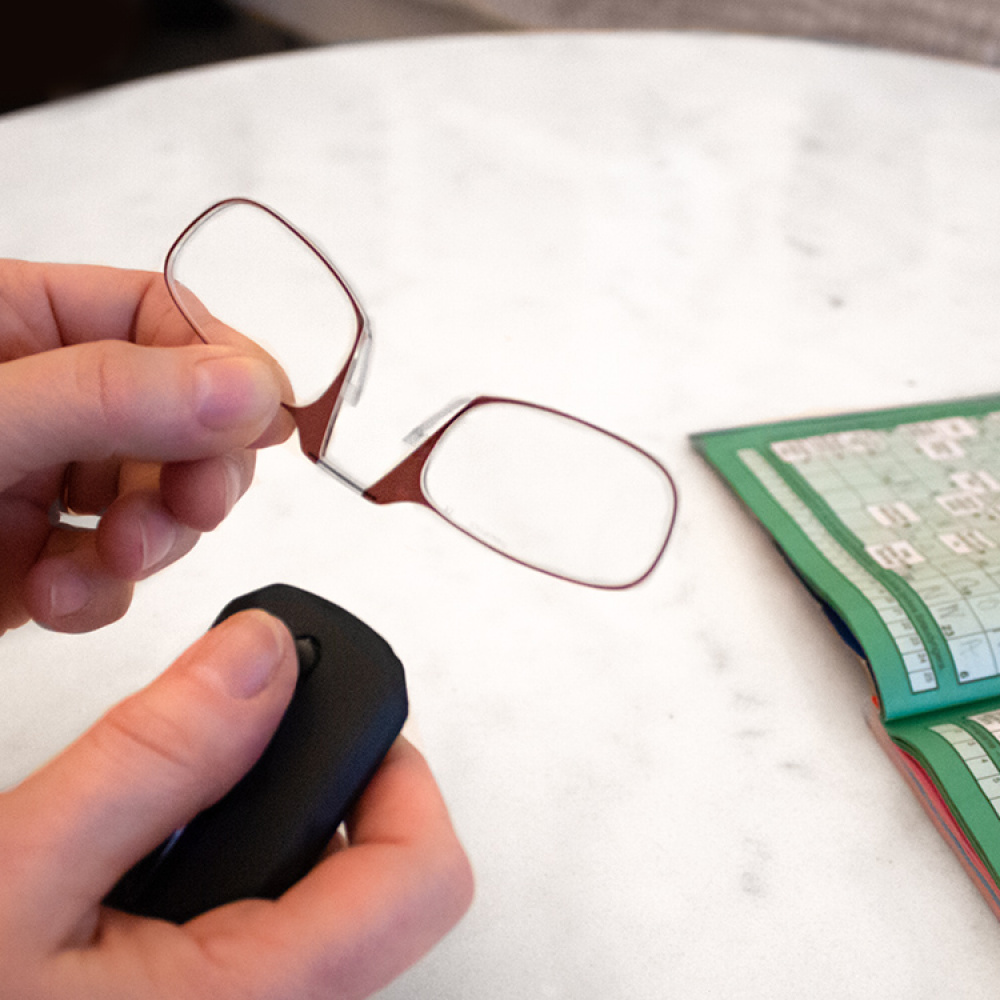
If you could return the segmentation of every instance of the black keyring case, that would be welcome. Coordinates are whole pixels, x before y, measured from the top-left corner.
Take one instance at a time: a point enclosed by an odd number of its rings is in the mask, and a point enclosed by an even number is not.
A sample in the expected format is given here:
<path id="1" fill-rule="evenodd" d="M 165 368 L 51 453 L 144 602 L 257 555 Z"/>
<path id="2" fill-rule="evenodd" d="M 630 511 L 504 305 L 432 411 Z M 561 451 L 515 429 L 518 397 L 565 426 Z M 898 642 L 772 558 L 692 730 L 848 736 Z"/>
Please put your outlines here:
<path id="1" fill-rule="evenodd" d="M 272 740 L 257 763 L 225 797 L 201 813 L 127 872 L 104 900 L 109 905 L 127 912 L 181 923 L 214 907 L 242 898 L 276 898 L 311 869 L 318 860 L 386 754 L 404 724 L 408 709 L 404 669 L 387 642 L 367 625 L 338 606 L 308 592 L 278 583 L 231 601 L 214 624 L 240 611 L 260 607 L 284 621 L 296 639 L 300 676 L 293 698 Z"/>

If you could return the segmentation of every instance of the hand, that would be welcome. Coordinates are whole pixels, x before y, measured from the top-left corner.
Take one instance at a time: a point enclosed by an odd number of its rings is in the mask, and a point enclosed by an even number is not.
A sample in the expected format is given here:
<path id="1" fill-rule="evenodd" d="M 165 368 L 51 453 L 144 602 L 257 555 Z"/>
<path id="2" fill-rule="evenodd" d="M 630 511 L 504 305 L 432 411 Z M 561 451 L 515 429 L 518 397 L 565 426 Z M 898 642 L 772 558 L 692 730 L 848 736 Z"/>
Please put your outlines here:
<path id="1" fill-rule="evenodd" d="M 128 607 L 134 583 L 189 552 L 201 532 L 213 529 L 252 481 L 255 449 L 284 439 L 292 430 L 291 419 L 280 405 L 281 375 L 271 361 L 251 343 L 233 334 L 224 347 L 203 345 L 173 305 L 161 275 L 103 268 L 0 261 L 0 528 L 0 633 L 31 618 L 51 629 L 83 632 L 119 618 Z M 51 513 L 61 505 L 79 514 L 100 514 L 98 529 L 84 531 L 55 523 Z"/>
<path id="2" fill-rule="evenodd" d="M 199 641 L 148 688 L 119 705 L 59 757 L 0 799 L 0 993 L 18 1000 L 332 1000 L 359 1000 L 388 983 L 446 933 L 468 906 L 473 888 L 468 866 L 434 782 L 421 757 L 403 740 L 398 741 L 364 794 L 347 827 L 350 846 L 332 852 L 278 901 L 241 901 L 209 912 L 181 926 L 125 915 L 99 903 L 124 871 L 202 808 L 218 798 L 252 765 L 279 721 L 294 688 L 297 671 L 291 637 L 279 622 L 258 610 L 228 618 Z"/>

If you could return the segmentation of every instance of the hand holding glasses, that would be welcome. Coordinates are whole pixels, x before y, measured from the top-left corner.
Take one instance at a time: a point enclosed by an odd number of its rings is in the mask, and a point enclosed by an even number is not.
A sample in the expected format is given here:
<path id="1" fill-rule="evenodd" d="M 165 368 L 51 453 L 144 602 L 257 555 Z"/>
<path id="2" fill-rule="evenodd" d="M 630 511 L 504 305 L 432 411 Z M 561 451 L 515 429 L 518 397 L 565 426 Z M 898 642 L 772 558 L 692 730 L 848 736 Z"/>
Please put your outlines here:
<path id="1" fill-rule="evenodd" d="M 213 326 L 224 323 L 266 347 L 282 365 L 294 396 L 287 405 L 297 426 L 301 448 L 309 459 L 369 501 L 379 504 L 411 502 L 428 507 L 462 532 L 516 562 L 566 580 L 598 588 L 623 589 L 636 585 L 650 574 L 664 553 L 676 516 L 676 488 L 664 465 L 641 448 L 585 421 L 541 405 L 494 396 L 477 396 L 416 429 L 423 441 L 394 468 L 366 488 L 336 465 L 330 453 L 333 431 L 342 404 L 356 402 L 364 381 L 371 331 L 364 311 L 342 275 L 323 252 L 276 211 L 248 199 L 234 197 L 211 206 L 187 227 L 166 255 L 165 276 L 172 298 L 197 334 L 206 342 L 213 341 Z"/>

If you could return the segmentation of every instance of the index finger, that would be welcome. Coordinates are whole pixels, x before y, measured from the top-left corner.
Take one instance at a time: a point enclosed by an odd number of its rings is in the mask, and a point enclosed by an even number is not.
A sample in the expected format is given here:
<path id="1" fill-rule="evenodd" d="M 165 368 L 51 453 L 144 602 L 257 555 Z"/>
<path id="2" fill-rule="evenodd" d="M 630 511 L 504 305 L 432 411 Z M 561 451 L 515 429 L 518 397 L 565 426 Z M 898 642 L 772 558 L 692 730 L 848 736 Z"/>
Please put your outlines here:
<path id="1" fill-rule="evenodd" d="M 22 342 L 20 354 L 100 340 L 123 340 L 165 346 L 195 343 L 198 339 L 171 300 L 162 276 L 156 272 L 120 269 L 90 265 L 55 264 L 8 260 L 0 265 L 0 299 L 4 306 L 0 326 L 0 358 L 10 361 L 11 353 L 2 350 L 4 341 L 9 339 Z"/>
<path id="2" fill-rule="evenodd" d="M 161 272 L 121 269 L 96 265 L 40 263 L 3 259 L 0 268 L 0 362 L 37 351 L 104 340 L 122 340 L 148 346 L 180 346 L 204 342 L 175 305 Z M 257 356 L 271 364 L 283 385 L 287 379 L 273 358 L 251 339 L 215 321 L 212 341 Z"/>

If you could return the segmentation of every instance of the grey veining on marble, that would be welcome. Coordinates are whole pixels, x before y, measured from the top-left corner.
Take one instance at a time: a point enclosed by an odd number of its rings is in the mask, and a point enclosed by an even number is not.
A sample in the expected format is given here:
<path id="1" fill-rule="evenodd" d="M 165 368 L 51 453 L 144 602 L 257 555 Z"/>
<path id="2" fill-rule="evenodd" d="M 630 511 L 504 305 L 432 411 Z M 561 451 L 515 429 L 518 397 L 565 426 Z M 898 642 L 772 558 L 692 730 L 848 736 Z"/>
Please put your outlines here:
<path id="1" fill-rule="evenodd" d="M 994 71 L 848 48 L 706 35 L 550 35 L 340 47 L 179 75 L 0 119 L 0 255 L 157 267 L 175 232 L 216 197 L 243 193 L 271 203 L 318 238 L 349 276 L 372 316 L 376 341 L 370 384 L 342 440 L 372 476 L 387 467 L 403 434 L 452 397 L 486 390 L 561 406 L 635 439 L 667 461 L 681 485 L 681 520 L 664 564 L 647 585 L 622 595 L 591 592 L 528 573 L 467 542 L 423 511 L 373 508 L 322 476 L 290 446 L 260 458 L 257 485 L 233 516 L 182 563 L 142 587 L 128 619 L 91 637 L 59 637 L 28 629 L 3 638 L 0 779 L 7 784 L 43 760 L 113 700 L 151 677 L 237 593 L 279 579 L 323 592 L 384 632 L 407 666 L 420 741 L 439 776 L 478 872 L 478 902 L 459 930 L 384 997 L 471 998 L 960 998 L 987 995 L 1000 979 L 1000 928 L 865 727 L 866 676 L 748 516 L 688 449 L 689 433 L 731 424 L 996 391 L 1000 372 L 1000 77 Z"/>

